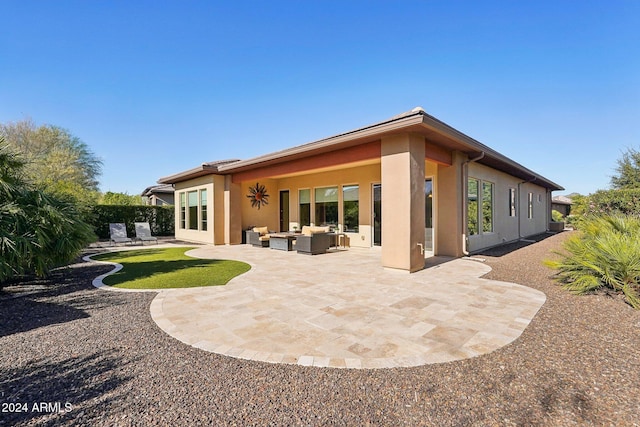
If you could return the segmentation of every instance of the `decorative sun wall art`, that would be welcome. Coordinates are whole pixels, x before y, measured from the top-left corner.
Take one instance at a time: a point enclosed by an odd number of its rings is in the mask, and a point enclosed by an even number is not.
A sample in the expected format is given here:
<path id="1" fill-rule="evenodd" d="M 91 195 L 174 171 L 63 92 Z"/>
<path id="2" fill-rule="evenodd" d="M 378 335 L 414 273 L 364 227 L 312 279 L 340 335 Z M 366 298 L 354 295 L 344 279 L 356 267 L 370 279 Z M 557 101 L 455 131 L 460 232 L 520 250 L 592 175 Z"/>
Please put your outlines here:
<path id="1" fill-rule="evenodd" d="M 249 193 L 246 197 L 250 199 L 251 205 L 253 207 L 257 207 L 258 211 L 263 205 L 267 205 L 269 196 L 265 186 L 258 183 L 256 183 L 255 186 L 249 186 Z"/>

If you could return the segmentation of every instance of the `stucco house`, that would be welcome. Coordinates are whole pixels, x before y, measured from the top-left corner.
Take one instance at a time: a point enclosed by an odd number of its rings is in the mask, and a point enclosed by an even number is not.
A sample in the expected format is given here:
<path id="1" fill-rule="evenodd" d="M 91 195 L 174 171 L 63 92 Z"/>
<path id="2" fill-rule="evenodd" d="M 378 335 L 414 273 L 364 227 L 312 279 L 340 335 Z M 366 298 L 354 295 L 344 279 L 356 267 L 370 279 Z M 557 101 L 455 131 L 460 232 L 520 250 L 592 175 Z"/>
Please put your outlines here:
<path id="1" fill-rule="evenodd" d="M 571 207 L 573 203 L 570 197 L 564 196 L 553 196 L 552 201 L 551 209 L 556 210 L 564 216 L 570 215 L 571 211 Z"/>
<path id="2" fill-rule="evenodd" d="M 195 168 L 162 178 L 157 182 L 174 185 L 176 205 L 176 238 L 217 245 L 241 243 L 243 230 L 251 226 L 267 226 L 270 230 L 285 231 L 306 225 L 333 225 L 347 236 L 351 247 L 380 248 L 382 266 L 412 272 L 424 268 L 425 253 L 456 257 L 546 231 L 551 220 L 551 194 L 562 187 L 444 123 L 418 108 L 383 121 L 324 139 L 244 160 L 228 160 L 203 164 Z M 249 198 L 256 186 L 265 188 L 268 204 Z"/>
<path id="3" fill-rule="evenodd" d="M 174 204 L 174 189 L 172 185 L 168 184 L 161 184 L 148 187 L 141 193 L 144 203 L 147 205 L 166 206 Z"/>

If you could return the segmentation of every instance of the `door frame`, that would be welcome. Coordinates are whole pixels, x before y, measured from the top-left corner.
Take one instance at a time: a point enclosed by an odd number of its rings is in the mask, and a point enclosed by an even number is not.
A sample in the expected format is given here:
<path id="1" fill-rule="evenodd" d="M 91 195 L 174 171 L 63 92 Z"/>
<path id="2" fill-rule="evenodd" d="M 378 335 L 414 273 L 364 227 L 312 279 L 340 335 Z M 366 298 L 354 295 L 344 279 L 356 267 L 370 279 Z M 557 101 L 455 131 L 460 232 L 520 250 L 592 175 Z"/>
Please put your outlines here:
<path id="1" fill-rule="evenodd" d="M 379 233 L 380 241 L 378 244 L 376 243 L 375 208 L 375 191 L 376 187 L 380 187 L 380 204 L 382 204 L 382 183 L 372 183 L 371 186 L 371 247 L 382 247 L 382 221 L 380 218 L 379 225 L 380 228 Z M 380 216 L 382 213 L 382 207 L 380 210 Z"/>
<path id="2" fill-rule="evenodd" d="M 279 232 L 285 232 L 289 231 L 289 225 L 291 216 L 290 205 L 290 193 L 289 189 L 280 189 L 279 192 Z M 286 204 L 287 202 L 286 211 L 286 219 L 284 214 L 286 209 L 283 206 L 283 196 L 286 192 Z"/>

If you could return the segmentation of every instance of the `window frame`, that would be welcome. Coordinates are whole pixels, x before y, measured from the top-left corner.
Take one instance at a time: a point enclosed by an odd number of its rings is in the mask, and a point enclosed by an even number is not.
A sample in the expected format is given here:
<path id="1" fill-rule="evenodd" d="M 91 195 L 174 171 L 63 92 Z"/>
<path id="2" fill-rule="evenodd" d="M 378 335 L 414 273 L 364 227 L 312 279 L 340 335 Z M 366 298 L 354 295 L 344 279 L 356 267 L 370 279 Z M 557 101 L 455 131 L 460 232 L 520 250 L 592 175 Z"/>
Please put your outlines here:
<path id="1" fill-rule="evenodd" d="M 315 212 L 314 223 L 317 225 L 327 225 L 337 227 L 339 223 L 339 195 L 340 187 L 336 185 L 337 186 L 327 186 L 314 188 L 314 214 Z M 330 190 L 335 189 L 336 200 L 318 202 L 318 191 L 326 190 Z M 333 217 L 334 213 L 335 209 L 335 223 L 327 221 L 328 213 Z M 320 223 L 319 217 L 321 217 L 323 221 Z M 319 214 L 322 207 L 322 213 L 320 216 Z M 334 218 L 328 218 L 333 220 Z"/>
<path id="2" fill-rule="evenodd" d="M 511 187 L 510 189 L 509 187 L 509 217 L 517 217 L 517 191 L 515 188 Z"/>
<path id="3" fill-rule="evenodd" d="M 491 181 L 473 177 L 468 175 L 467 180 L 467 236 L 474 236 L 495 233 L 495 198 L 496 184 Z M 490 198 L 489 202 L 490 216 L 490 222 L 486 222 L 484 214 L 485 210 L 485 186 L 490 186 Z M 470 194 L 471 184 L 474 181 L 476 189 L 475 194 Z M 472 205 L 476 205 L 475 216 L 472 214 Z M 490 230 L 485 230 L 485 223 L 490 224 Z M 475 201 L 470 200 L 475 195 Z M 474 227 L 469 226 L 474 223 Z"/>
<path id="4" fill-rule="evenodd" d="M 188 190 L 187 193 L 187 225 L 189 230 L 195 231 L 199 230 L 199 220 L 198 216 L 199 206 L 199 194 L 198 190 Z M 196 202 L 193 205 L 192 202 Z"/>
<path id="5" fill-rule="evenodd" d="M 494 182 L 481 180 L 482 186 L 482 200 L 482 233 L 493 233 L 495 221 L 494 220 L 495 215 L 494 214 L 494 198 L 495 186 Z M 486 222 L 485 209 L 485 186 L 488 186 L 490 194 L 489 195 L 489 204 L 490 218 L 488 222 Z M 490 228 L 485 230 L 487 223 Z"/>
<path id="6" fill-rule="evenodd" d="M 472 177 L 467 177 L 467 232 L 468 236 L 480 235 L 479 212 L 478 206 L 479 208 L 480 204 L 479 203 L 480 199 L 479 190 L 481 186 L 479 179 Z M 471 194 L 472 182 L 473 180 L 475 183 L 475 194 Z M 474 204 L 476 208 L 475 211 L 475 215 L 472 215 L 471 208 Z M 475 196 L 475 200 L 472 201 L 471 196 Z M 472 228 L 471 224 L 475 225 Z"/>
<path id="7" fill-rule="evenodd" d="M 342 186 L 342 206 L 343 228 L 343 232 L 348 232 L 359 233 L 359 211 L 360 213 L 359 204 L 359 184 L 347 184 Z M 348 227 L 347 220 L 347 201 L 349 204 L 349 206 L 355 206 L 355 225 L 354 227 L 352 221 L 349 221 L 349 225 L 352 227 Z M 354 189 L 356 190 L 357 200 L 349 200 L 345 197 L 347 190 L 352 190 Z"/>
<path id="8" fill-rule="evenodd" d="M 199 190 L 199 213 L 200 217 L 199 220 L 200 227 L 199 231 L 208 231 L 208 223 L 207 219 L 208 205 L 208 198 L 207 200 L 208 193 L 206 188 L 204 188 Z"/>
<path id="9" fill-rule="evenodd" d="M 184 191 L 179 193 L 179 206 L 180 210 L 179 215 L 179 222 L 180 220 L 179 227 L 181 229 L 186 229 L 186 191 L 185 193 Z"/>
<path id="10" fill-rule="evenodd" d="M 312 208 L 311 210 L 312 201 L 311 197 L 312 193 L 311 188 L 303 188 L 298 190 L 298 215 L 299 213 L 298 221 L 300 227 L 307 226 L 311 225 L 311 216 Z M 302 201 L 302 192 L 308 192 L 308 202 L 303 204 Z M 303 215 L 303 206 L 308 210 L 307 215 Z M 308 219 L 308 223 L 304 223 L 303 216 L 306 216 Z"/>

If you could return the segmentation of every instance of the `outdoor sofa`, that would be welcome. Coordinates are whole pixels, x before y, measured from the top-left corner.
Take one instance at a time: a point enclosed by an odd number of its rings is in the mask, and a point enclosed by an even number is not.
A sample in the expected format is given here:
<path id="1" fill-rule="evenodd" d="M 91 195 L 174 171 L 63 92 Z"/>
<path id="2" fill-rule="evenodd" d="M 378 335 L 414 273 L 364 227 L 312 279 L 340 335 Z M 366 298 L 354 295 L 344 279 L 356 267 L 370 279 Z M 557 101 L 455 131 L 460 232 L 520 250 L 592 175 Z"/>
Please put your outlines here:
<path id="1" fill-rule="evenodd" d="M 315 226 L 303 226 L 301 233 L 297 237 L 294 243 L 296 251 L 303 254 L 314 255 L 324 253 L 333 245 L 336 237 L 334 233 L 330 232 L 330 226 L 323 227 Z"/>

